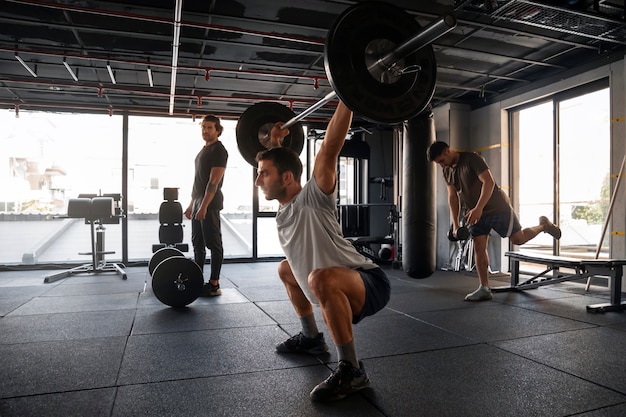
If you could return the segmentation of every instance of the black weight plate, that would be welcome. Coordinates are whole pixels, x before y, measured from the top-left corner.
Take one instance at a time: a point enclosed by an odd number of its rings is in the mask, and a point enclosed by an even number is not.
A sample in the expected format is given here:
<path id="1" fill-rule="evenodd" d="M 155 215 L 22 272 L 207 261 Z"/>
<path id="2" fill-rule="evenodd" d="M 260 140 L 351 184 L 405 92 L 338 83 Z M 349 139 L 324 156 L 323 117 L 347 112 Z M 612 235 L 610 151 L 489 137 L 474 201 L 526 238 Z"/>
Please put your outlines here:
<path id="1" fill-rule="evenodd" d="M 463 226 L 458 229 L 456 234 L 458 240 L 466 240 L 470 237 L 470 233 L 468 228 L 464 226 Z"/>
<path id="2" fill-rule="evenodd" d="M 184 254 L 179 250 L 172 247 L 165 247 L 156 251 L 151 258 L 148 265 L 149 274 L 152 276 L 157 265 L 166 259 L 175 256 L 184 256 Z"/>
<path id="3" fill-rule="evenodd" d="M 383 81 L 374 77 L 368 68 L 366 56 L 368 50 L 373 44 L 388 47 L 379 53 L 379 57 L 394 50 L 397 46 L 414 37 L 421 29 L 418 23 L 403 10 L 389 3 L 375 2 L 362 2 L 354 5 L 345 10 L 334 23 L 327 35 L 324 60 L 327 77 L 338 96 L 348 107 L 361 116 L 374 122 L 394 124 L 413 118 L 424 110 L 432 98 L 436 85 L 436 62 L 432 46 L 428 45 L 402 59 L 402 66 L 408 70 L 391 81 Z M 408 71 L 419 66 L 421 71 Z"/>
<path id="4" fill-rule="evenodd" d="M 175 256 L 166 259 L 157 265 L 152 276 L 152 288 L 155 295 L 161 302 L 174 308 L 183 307 L 196 300 L 201 294 L 204 283 L 203 273 L 199 266 L 193 261 L 184 257 Z"/>
<path id="5" fill-rule="evenodd" d="M 268 149 L 259 141 L 259 137 L 264 135 L 263 130 L 278 122 L 286 122 L 296 116 L 289 108 L 281 104 L 273 102 L 260 102 L 251 106 L 243 112 L 238 121 L 236 128 L 237 145 L 241 154 L 248 163 L 255 167 L 257 166 L 256 159 L 258 152 Z M 283 146 L 291 149 L 300 154 L 304 145 L 304 131 L 300 122 L 289 127 L 290 134 L 284 138 Z"/>

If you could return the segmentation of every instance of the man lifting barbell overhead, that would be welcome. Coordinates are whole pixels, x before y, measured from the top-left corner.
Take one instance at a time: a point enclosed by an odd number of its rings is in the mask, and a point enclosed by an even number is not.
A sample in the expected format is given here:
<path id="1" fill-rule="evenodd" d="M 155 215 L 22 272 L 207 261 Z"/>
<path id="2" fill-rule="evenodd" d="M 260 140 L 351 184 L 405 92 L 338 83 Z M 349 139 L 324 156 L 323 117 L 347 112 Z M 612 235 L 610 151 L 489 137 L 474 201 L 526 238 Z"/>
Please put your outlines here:
<path id="1" fill-rule="evenodd" d="M 316 156 L 311 179 L 302 187 L 301 183 L 302 165 L 297 152 L 279 145 L 288 132 L 277 123 L 271 130 L 271 142 L 277 147 L 259 152 L 256 185 L 262 190 L 268 200 L 277 200 L 280 204 L 276 217 L 279 240 L 287 258 L 279 264 L 278 272 L 302 326 L 301 332 L 276 346 L 276 351 L 283 353 L 305 353 L 322 354 L 328 350 L 323 334 L 319 332 L 315 319 L 312 304 L 319 304 L 325 322 L 336 345 L 339 363 L 337 368 L 327 379 L 316 386 L 309 395 L 313 401 L 329 401 L 341 399 L 370 385 L 362 362 L 358 358 L 351 326 L 382 309 L 390 299 L 390 283 L 384 272 L 369 259 L 362 255 L 343 237 L 336 213 L 337 181 L 336 163 L 352 120 L 352 112 L 341 101 L 329 123 L 326 135 Z"/>
<path id="2" fill-rule="evenodd" d="M 219 138 L 223 130 L 220 119 L 212 115 L 206 115 L 200 124 L 205 145 L 195 157 L 195 174 L 192 192 L 192 199 L 185 212 L 185 216 L 192 221 L 192 243 L 194 251 L 194 260 L 203 271 L 206 257 L 206 248 L 210 249 L 211 255 L 210 259 L 211 273 L 209 281 L 205 284 L 202 292 L 202 296 L 213 296 L 222 295 L 219 283 L 221 268 L 223 261 L 223 247 L 221 229 L 220 212 L 223 207 L 223 195 L 221 191 L 222 184 L 228 158 L 228 153 Z"/>
<path id="3" fill-rule="evenodd" d="M 302 331 L 276 346 L 278 352 L 325 353 L 328 348 L 315 320 L 312 304 L 318 304 L 337 349 L 339 362 L 335 371 L 311 391 L 311 399 L 317 401 L 337 400 L 369 386 L 369 381 L 362 362 L 358 358 L 353 335 L 353 325 L 385 307 L 390 297 L 389 280 L 382 269 L 357 251 L 355 247 L 343 237 L 336 213 L 337 160 L 352 122 L 353 110 L 366 119 L 382 123 L 400 123 L 417 115 L 426 108 L 435 91 L 436 67 L 431 42 L 454 28 L 457 20 L 451 16 L 439 19 L 422 29 L 413 17 L 396 6 L 381 2 L 361 2 L 346 9 L 330 28 L 325 45 L 324 66 L 333 91 L 311 107 L 296 116 L 288 108 L 277 103 L 263 102 L 253 105 L 242 114 L 236 127 L 238 147 L 246 160 L 257 167 L 256 185 L 261 188 L 268 200 L 276 199 L 280 204 L 276 217 L 279 240 L 286 256 L 279 266 L 278 272 L 302 326 Z M 312 176 L 305 185 L 301 185 L 302 165 L 298 153 L 303 147 L 303 131 L 298 121 L 335 98 L 339 103 L 329 123 L 324 139 L 315 159 Z M 274 117 L 281 112 L 286 117 Z"/>
<path id="4" fill-rule="evenodd" d="M 488 166 L 483 157 L 473 152 L 461 152 L 453 150 L 446 142 L 436 141 L 429 147 L 428 154 L 429 160 L 438 164 L 443 168 L 443 175 L 447 185 L 450 212 L 453 223 L 453 236 L 460 229 L 459 218 L 461 206 L 466 207 L 465 220 L 473 241 L 476 266 L 480 285 L 477 290 L 467 295 L 464 300 L 473 301 L 491 300 L 493 296 L 489 284 L 489 258 L 487 248 L 489 235 L 492 229 L 502 237 L 507 237 L 514 245 L 522 245 L 534 238 L 541 232 L 545 232 L 559 240 L 562 231 L 545 216 L 539 217 L 539 225 L 522 229 L 518 218 L 510 204 L 509 198 L 496 183 Z"/>

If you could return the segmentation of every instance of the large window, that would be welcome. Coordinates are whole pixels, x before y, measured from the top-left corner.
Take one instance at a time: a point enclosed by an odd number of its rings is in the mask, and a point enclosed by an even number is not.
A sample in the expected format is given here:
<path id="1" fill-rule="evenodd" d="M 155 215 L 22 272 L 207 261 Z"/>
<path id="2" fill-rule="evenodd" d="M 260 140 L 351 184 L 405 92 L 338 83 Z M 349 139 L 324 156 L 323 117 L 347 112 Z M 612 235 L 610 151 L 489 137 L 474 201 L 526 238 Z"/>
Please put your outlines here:
<path id="1" fill-rule="evenodd" d="M 184 210 L 190 203 L 194 172 L 194 159 L 204 145 L 199 125 L 199 120 L 168 118 L 140 117 L 129 117 L 129 146 L 128 200 L 130 217 L 128 225 L 129 237 L 129 259 L 143 259 L 151 257 L 151 243 L 158 243 L 158 222 L 155 216 L 163 199 L 163 187 L 178 188 L 179 200 Z M 224 196 L 224 208 L 221 214 L 225 258 L 244 258 L 252 256 L 252 192 L 253 184 L 250 178 L 251 167 L 239 153 L 236 142 L 234 121 L 223 120 L 224 131 L 220 137 L 229 154 L 228 166 L 224 176 L 223 192 Z M 184 241 L 191 249 L 191 221 L 184 218 Z"/>
<path id="2" fill-rule="evenodd" d="M 553 128 L 554 124 L 553 115 L 553 103 L 550 101 L 519 111 L 519 139 L 516 144 L 516 152 L 519 171 L 517 178 L 517 188 L 518 214 L 522 227 L 527 227 L 538 224 L 538 218 L 543 215 L 554 221 L 554 199 L 555 186 L 554 175 Z M 541 234 L 525 245 L 524 250 L 532 249 L 552 253 L 553 247 L 551 235 Z"/>
<path id="3" fill-rule="evenodd" d="M 90 252 L 90 227 L 81 220 L 66 218 L 68 200 L 81 194 L 122 193 L 125 179 L 128 187 L 125 195 L 127 232 L 123 234 L 123 224 L 105 224 L 105 249 L 116 253 L 105 256 L 112 261 L 144 261 L 152 256 L 152 244 L 158 243 L 158 211 L 163 198 L 163 187 L 179 188 L 179 201 L 185 209 L 189 203 L 194 170 L 194 158 L 203 145 L 198 119 L 127 116 L 127 171 L 123 169 L 125 115 L 98 115 L 21 111 L 18 118 L 14 111 L 5 110 L 0 113 L 0 145 L 2 149 L 0 160 L 0 233 L 0 265 L 27 264 L 43 266 L 54 263 L 89 263 L 91 258 L 83 253 Z M 263 247 L 258 256 L 281 255 L 274 243 L 276 232 L 271 229 L 273 218 L 259 223 L 258 243 L 253 241 L 253 211 L 254 169 L 240 156 L 235 136 L 236 121 L 223 120 L 225 130 L 220 138 L 230 155 L 224 181 L 224 208 L 222 218 L 225 258 L 251 258 L 255 245 Z M 190 221 L 184 219 L 184 242 L 191 244 Z M 123 259 L 124 239 L 127 239 L 127 260 Z"/>
<path id="4" fill-rule="evenodd" d="M 590 86 L 584 89 L 561 94 L 548 101 L 518 110 L 512 113 L 514 160 L 513 179 L 514 199 L 523 228 L 537 224 L 539 216 L 544 215 L 558 222 L 562 230 L 562 239 L 555 242 L 547 234 L 542 234 L 525 245 L 523 249 L 569 256 L 593 258 L 600 244 L 600 257 L 609 257 L 608 236 L 602 237 L 602 229 L 607 218 L 610 195 L 610 110 L 609 89 L 596 86 Z"/>
<path id="5" fill-rule="evenodd" d="M 71 261 L 89 261 L 87 257 L 78 252 L 90 252 L 90 229 L 77 219 L 66 219 L 62 216 L 67 212 L 67 200 L 80 194 L 119 193 L 122 179 L 122 116 L 86 115 L 77 116 L 70 114 L 20 111 L 18 118 L 13 111 L 3 110 L 0 114 L 0 146 L 2 150 L 0 161 L 0 236 L 0 264 L 41 264 Z M 118 225 L 107 225 L 107 230 L 116 231 L 115 235 L 107 239 L 107 250 L 115 250 L 120 257 L 121 241 Z"/>

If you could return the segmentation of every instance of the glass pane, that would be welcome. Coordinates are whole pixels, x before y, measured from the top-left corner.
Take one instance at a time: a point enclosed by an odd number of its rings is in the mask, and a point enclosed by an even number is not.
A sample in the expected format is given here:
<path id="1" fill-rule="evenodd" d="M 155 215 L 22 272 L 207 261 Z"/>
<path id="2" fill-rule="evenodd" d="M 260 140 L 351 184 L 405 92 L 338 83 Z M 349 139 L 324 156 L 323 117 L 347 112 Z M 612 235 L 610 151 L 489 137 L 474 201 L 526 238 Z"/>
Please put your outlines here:
<path id="1" fill-rule="evenodd" d="M 194 159 L 204 145 L 198 120 L 169 118 L 129 117 L 129 213 L 128 217 L 129 243 L 129 259 L 148 259 L 152 254 L 152 245 L 159 242 L 158 210 L 163 200 L 163 187 L 179 188 L 179 201 L 184 211 L 190 202 L 194 175 Z M 224 208 L 221 214 L 225 258 L 251 257 L 252 232 L 251 211 L 252 191 L 251 168 L 239 153 L 236 142 L 234 121 L 223 120 L 224 131 L 219 138 L 228 151 L 229 157 L 222 190 L 224 197 Z M 183 243 L 187 243 L 191 254 L 191 221 L 183 217 Z"/>
<path id="2" fill-rule="evenodd" d="M 222 212 L 222 232 L 224 240 L 224 258 L 231 258 L 252 257 L 252 203 L 254 184 L 254 168 L 242 157 L 237 145 L 235 130 L 237 120 L 223 120 L 224 131 L 220 137 L 229 154 L 228 165 L 225 175 L 222 189 L 224 196 L 224 208 Z"/>
<path id="3" fill-rule="evenodd" d="M 258 257 L 270 257 L 285 256 L 279 242 L 276 226 L 276 222 L 274 217 L 266 217 L 262 218 L 258 218 L 257 226 L 258 232 Z"/>
<path id="4" fill-rule="evenodd" d="M 128 197 L 127 195 L 128 211 L 129 260 L 149 259 L 152 255 L 152 244 L 159 243 L 159 232 L 158 211 L 163 200 L 163 187 L 178 188 L 178 199 L 184 210 L 189 202 L 194 172 L 194 157 L 203 144 L 198 123 L 189 119 L 129 116 L 128 146 L 129 150 Z M 191 246 L 191 230 L 190 221 L 185 218 L 183 222 L 183 242 Z"/>
<path id="5" fill-rule="evenodd" d="M 554 181 L 553 132 L 553 102 L 549 102 L 519 111 L 519 141 L 518 148 L 519 174 L 516 179 L 518 183 L 518 199 L 519 203 L 518 214 L 522 227 L 531 227 L 539 224 L 538 219 L 543 215 L 553 220 Z M 553 239 L 548 235 L 542 233 L 524 245 L 523 250 L 543 252 L 549 254 L 553 254 Z"/>
<path id="6" fill-rule="evenodd" d="M 82 194 L 121 193 L 122 116 L 54 113 L 21 111 L 18 119 L 13 111 L 2 111 L 0 115 L 0 145 L 2 150 L 0 182 L 4 185 L 0 188 L 0 235 L 5 236 L 0 241 L 0 264 L 44 264 L 54 262 L 91 262 L 91 256 L 78 254 L 91 252 L 91 228 L 80 219 L 62 218 L 66 215 L 68 200 Z M 121 225 L 106 225 L 105 249 L 117 252 L 106 258 L 121 259 Z"/>
<path id="7" fill-rule="evenodd" d="M 610 197 L 610 137 L 609 88 L 559 102 L 560 154 L 560 193 L 561 227 L 564 235 L 560 241 L 561 254 L 565 256 L 588 257 L 594 258 L 596 249 L 600 241 L 603 225 L 607 216 Z M 608 236 L 605 236 L 601 257 L 608 257 Z"/>
<path id="8" fill-rule="evenodd" d="M 355 159 L 351 157 L 339 157 L 339 177 L 338 192 L 339 204 L 356 204 L 355 197 L 356 190 L 355 179 Z"/>

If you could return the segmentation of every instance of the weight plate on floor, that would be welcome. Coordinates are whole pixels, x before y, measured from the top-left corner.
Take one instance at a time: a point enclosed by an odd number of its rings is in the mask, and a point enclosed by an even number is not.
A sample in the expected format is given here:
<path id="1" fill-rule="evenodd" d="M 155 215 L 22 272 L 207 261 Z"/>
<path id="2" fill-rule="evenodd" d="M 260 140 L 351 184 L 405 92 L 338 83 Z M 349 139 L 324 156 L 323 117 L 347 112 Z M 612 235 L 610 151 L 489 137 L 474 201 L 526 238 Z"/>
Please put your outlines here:
<path id="1" fill-rule="evenodd" d="M 394 50 L 401 44 L 414 37 L 422 29 L 415 19 L 403 10 L 389 3 L 377 2 L 362 2 L 354 5 L 345 10 L 334 23 L 328 33 L 325 48 L 324 64 L 329 82 L 339 97 L 348 107 L 361 116 L 374 122 L 395 124 L 413 118 L 426 108 L 433 96 L 436 85 L 436 62 L 432 46 L 427 45 L 398 61 L 396 70 L 383 71 L 380 66 L 373 65 L 377 59 Z"/>
<path id="2" fill-rule="evenodd" d="M 166 259 L 175 256 L 184 256 L 184 254 L 179 250 L 172 247 L 166 247 L 158 250 L 154 253 L 149 262 L 148 266 L 149 274 L 152 276 L 157 265 Z"/>
<path id="3" fill-rule="evenodd" d="M 255 167 L 257 166 L 256 155 L 261 151 L 268 149 L 266 145 L 266 140 L 273 125 L 277 122 L 286 122 L 296 116 L 289 108 L 281 104 L 273 102 L 260 102 L 251 106 L 242 113 L 236 126 L 236 135 L 237 143 L 240 153 L 248 163 Z M 282 146 L 289 148 L 300 154 L 304 145 L 304 131 L 301 123 L 297 123 L 289 128 L 290 133 L 285 138 Z"/>
<path id="4" fill-rule="evenodd" d="M 203 273 L 199 266 L 193 261 L 182 256 L 175 256 L 166 259 L 157 265 L 152 276 L 152 288 L 155 295 L 162 303 L 176 308 L 185 306 L 196 300 L 201 294 L 204 283 Z"/>

